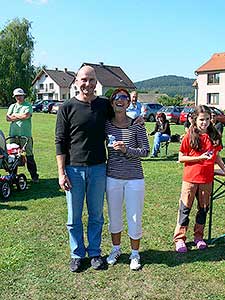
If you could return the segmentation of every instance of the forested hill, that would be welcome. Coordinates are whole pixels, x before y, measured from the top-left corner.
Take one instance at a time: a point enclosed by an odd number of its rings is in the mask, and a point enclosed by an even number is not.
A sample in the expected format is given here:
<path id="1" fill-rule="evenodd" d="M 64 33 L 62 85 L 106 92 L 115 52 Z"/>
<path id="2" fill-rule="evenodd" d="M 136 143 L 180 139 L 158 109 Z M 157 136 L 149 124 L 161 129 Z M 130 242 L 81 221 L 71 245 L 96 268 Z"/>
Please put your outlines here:
<path id="1" fill-rule="evenodd" d="M 169 96 L 173 97 L 177 95 L 181 95 L 181 96 L 193 98 L 194 96 L 194 90 L 192 86 L 194 79 L 187 78 L 185 77 L 173 75 L 169 75 L 165 76 L 162 76 L 141 81 L 135 83 L 136 86 L 139 91 L 153 91 L 157 93 L 167 94 Z"/>

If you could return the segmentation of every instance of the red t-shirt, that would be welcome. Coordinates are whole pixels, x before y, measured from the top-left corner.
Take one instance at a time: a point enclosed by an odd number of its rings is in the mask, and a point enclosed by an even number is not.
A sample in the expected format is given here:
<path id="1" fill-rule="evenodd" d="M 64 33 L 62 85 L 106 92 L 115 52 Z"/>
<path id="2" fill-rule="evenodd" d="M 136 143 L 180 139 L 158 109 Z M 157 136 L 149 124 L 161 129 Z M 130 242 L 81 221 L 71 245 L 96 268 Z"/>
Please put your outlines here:
<path id="1" fill-rule="evenodd" d="M 184 155 L 191 156 L 199 156 L 204 153 L 208 151 L 213 151 L 213 155 L 211 159 L 209 160 L 203 160 L 196 162 L 185 162 L 184 165 L 183 181 L 195 183 L 208 183 L 213 182 L 214 178 L 214 166 L 217 154 L 222 148 L 222 146 L 213 146 L 213 145 L 207 133 L 203 134 L 200 134 L 200 141 L 202 148 L 202 150 L 198 151 L 194 149 L 191 148 L 190 143 L 190 138 L 189 140 L 190 135 L 188 134 L 185 135 L 180 146 L 180 153 L 181 151 Z"/>

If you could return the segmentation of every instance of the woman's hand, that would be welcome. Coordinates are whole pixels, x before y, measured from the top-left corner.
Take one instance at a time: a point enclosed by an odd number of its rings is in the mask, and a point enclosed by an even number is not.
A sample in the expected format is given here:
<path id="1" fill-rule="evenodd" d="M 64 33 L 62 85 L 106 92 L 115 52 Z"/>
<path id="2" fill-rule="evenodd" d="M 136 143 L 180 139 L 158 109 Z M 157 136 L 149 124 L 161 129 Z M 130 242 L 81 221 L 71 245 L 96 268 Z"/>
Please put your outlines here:
<path id="1" fill-rule="evenodd" d="M 212 159 L 213 155 L 213 152 L 212 151 L 208 151 L 206 152 L 199 156 L 201 157 L 198 157 L 202 160 L 208 160 Z"/>
<path id="2" fill-rule="evenodd" d="M 114 150 L 119 150 L 124 153 L 126 153 L 126 146 L 123 141 L 117 141 L 113 143 L 113 146 Z"/>
<path id="3" fill-rule="evenodd" d="M 66 176 L 68 175 L 61 175 L 63 176 L 59 176 L 59 184 L 62 190 L 67 191 L 69 191 L 72 187 L 71 183 L 70 182 L 68 177 Z"/>

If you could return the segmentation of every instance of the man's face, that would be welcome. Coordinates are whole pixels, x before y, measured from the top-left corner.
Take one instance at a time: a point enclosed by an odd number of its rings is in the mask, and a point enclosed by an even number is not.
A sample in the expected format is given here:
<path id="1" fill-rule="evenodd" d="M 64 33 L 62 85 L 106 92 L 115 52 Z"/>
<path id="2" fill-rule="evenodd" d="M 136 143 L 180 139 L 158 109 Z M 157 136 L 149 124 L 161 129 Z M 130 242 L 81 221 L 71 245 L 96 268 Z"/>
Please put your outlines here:
<path id="1" fill-rule="evenodd" d="M 131 94 L 131 100 L 132 104 L 136 104 L 137 100 L 137 93 L 135 92 Z"/>
<path id="2" fill-rule="evenodd" d="M 96 86 L 97 82 L 95 73 L 93 69 L 89 67 L 82 67 L 78 72 L 75 83 L 79 91 L 81 96 L 87 98 L 93 96 Z"/>
<path id="3" fill-rule="evenodd" d="M 16 95 L 15 98 L 18 104 L 19 103 L 23 103 L 24 101 L 24 96 L 22 95 Z"/>

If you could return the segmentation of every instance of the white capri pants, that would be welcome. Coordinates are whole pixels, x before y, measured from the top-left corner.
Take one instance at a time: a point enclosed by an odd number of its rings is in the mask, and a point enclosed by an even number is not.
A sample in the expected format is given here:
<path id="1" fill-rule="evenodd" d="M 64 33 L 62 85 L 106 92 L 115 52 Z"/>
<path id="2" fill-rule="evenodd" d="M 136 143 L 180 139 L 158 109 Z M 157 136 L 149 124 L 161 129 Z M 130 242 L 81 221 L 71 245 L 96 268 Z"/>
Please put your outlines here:
<path id="1" fill-rule="evenodd" d="M 145 188 L 144 179 L 125 180 L 121 179 L 116 179 L 111 177 L 107 177 L 106 194 L 108 206 L 109 224 L 109 231 L 112 233 L 120 233 L 123 229 L 123 200 L 125 200 L 126 206 L 126 212 L 128 227 L 128 234 L 132 239 L 136 240 L 142 238 L 142 215 L 144 203 L 144 194 Z"/>

